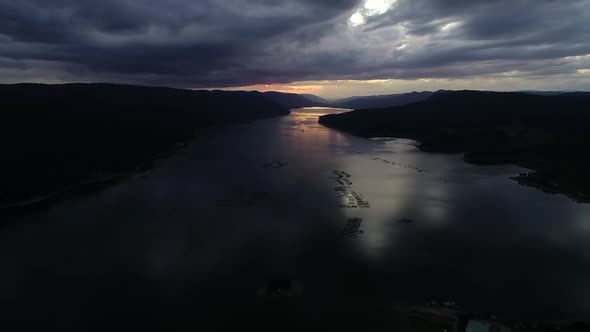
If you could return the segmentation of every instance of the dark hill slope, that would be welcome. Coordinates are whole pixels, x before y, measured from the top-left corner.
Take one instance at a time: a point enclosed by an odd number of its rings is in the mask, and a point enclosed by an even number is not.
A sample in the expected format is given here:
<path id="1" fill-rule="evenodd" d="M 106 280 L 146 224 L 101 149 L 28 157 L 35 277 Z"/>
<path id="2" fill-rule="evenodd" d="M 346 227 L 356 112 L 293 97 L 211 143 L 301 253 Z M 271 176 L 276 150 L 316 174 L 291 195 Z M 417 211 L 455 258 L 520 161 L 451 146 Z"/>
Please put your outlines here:
<path id="1" fill-rule="evenodd" d="M 590 93 L 570 93 L 554 96 L 542 96 L 523 93 L 509 93 L 466 91 L 438 92 L 425 101 L 393 108 L 370 110 L 360 110 L 342 114 L 326 115 L 319 120 L 321 124 L 366 137 L 405 137 L 420 141 L 422 150 L 442 152 L 465 152 L 467 161 L 475 163 L 516 163 L 535 169 L 537 173 L 520 176 L 519 181 L 551 191 L 564 192 L 580 200 L 590 201 L 590 175 L 587 170 L 590 165 L 590 157 L 587 152 L 590 147 L 590 132 L 587 128 L 590 121 Z"/>
<path id="2" fill-rule="evenodd" d="M 0 114 L 0 147 L 3 154 L 0 176 L 0 206 L 8 206 L 33 200 L 71 187 L 84 182 L 97 182 L 133 171 L 140 167 L 146 167 L 151 161 L 190 140 L 198 129 L 213 125 L 241 122 L 261 118 L 288 114 L 288 110 L 256 92 L 193 91 L 176 89 L 104 84 L 79 84 L 57 85 L 20 84 L 16 85 L 0 85 L 0 99 L 3 105 Z"/>

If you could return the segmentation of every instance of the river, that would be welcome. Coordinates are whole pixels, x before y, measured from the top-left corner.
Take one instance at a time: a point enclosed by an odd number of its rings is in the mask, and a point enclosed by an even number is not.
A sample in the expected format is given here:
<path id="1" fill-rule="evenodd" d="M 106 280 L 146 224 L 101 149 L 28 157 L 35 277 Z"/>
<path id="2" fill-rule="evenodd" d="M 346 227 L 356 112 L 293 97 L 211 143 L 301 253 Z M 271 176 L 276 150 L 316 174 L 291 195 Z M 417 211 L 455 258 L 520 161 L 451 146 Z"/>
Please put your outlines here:
<path id="1" fill-rule="evenodd" d="M 464 163 L 460 155 L 422 153 L 410 139 L 362 139 L 317 125 L 319 115 L 343 110 L 318 108 L 294 110 L 290 116 L 202 131 L 187 150 L 159 162 L 151 173 L 127 180 L 102 190 L 68 197 L 42 210 L 8 218 L 0 232 L 0 301 L 15 315 L 50 315 L 55 320 L 105 310 L 115 312 L 131 308 L 153 312 L 172 304 L 179 308 L 200 303 L 247 306 L 257 301 L 256 292 L 272 279 L 299 280 L 307 303 L 337 308 L 349 305 L 381 307 L 429 301 L 453 301 L 469 310 L 533 318 L 590 318 L 590 205 L 578 204 L 564 197 L 521 186 L 508 178 L 522 172 L 516 166 L 475 166 Z"/>

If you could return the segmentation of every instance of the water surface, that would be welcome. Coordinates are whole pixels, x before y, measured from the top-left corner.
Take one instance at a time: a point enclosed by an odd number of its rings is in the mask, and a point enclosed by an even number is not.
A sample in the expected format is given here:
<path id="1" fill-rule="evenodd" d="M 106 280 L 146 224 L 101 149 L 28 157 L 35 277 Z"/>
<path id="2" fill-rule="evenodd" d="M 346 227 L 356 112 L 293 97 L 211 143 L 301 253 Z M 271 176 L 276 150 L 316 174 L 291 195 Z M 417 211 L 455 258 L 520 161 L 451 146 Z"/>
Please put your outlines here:
<path id="1" fill-rule="evenodd" d="M 590 206 L 577 204 L 566 198 L 521 186 L 508 178 L 522 171 L 514 166 L 476 166 L 465 164 L 460 155 L 420 153 L 413 141 L 401 139 L 363 139 L 317 125 L 318 115 L 343 110 L 310 108 L 293 111 L 290 116 L 201 132 L 187 151 L 163 161 L 147 176 L 137 177 L 98 192 L 83 194 L 62 200 L 50 208 L 18 217 L 12 215 L 0 232 L 0 300 L 16 315 L 48 316 L 58 320 L 132 310 L 150 312 L 206 305 L 210 308 L 234 307 L 243 308 L 257 304 L 256 291 L 270 281 L 278 279 L 299 280 L 304 286 L 304 305 L 326 308 L 387 308 L 396 304 L 451 300 L 470 310 L 534 318 L 590 318 Z"/>

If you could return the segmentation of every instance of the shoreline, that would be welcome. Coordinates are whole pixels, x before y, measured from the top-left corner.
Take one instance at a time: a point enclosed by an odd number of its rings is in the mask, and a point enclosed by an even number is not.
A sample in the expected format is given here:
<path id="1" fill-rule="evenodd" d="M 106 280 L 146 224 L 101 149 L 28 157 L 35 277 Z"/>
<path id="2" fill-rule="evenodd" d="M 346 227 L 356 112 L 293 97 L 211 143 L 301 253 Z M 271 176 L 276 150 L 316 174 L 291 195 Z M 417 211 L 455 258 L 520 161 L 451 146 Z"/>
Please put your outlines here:
<path id="1" fill-rule="evenodd" d="M 515 156 L 513 152 L 508 151 L 503 154 L 496 153 L 492 156 L 484 154 L 477 157 L 470 156 L 468 153 L 464 155 L 464 161 L 469 164 L 481 166 L 490 165 L 512 165 L 525 169 L 522 173 L 509 177 L 520 185 L 537 189 L 549 194 L 566 196 L 568 198 L 579 204 L 590 203 L 590 194 L 583 191 L 584 188 L 577 188 L 568 183 L 567 179 L 560 178 L 561 173 L 555 173 L 547 175 L 544 171 L 551 163 L 546 160 L 543 163 L 535 165 L 527 162 L 526 158 L 523 160 L 519 160 Z"/>
<path id="2" fill-rule="evenodd" d="M 555 183 L 547 179 L 542 178 L 537 172 L 531 172 L 527 173 L 523 173 L 519 175 L 509 178 L 519 183 L 520 185 L 537 189 L 549 194 L 559 195 L 563 195 L 571 199 L 579 204 L 583 204 L 590 203 L 590 195 L 582 192 L 573 192 L 566 190 L 562 190 L 557 183 Z"/>
<path id="3" fill-rule="evenodd" d="M 177 154 L 179 152 L 185 150 L 189 147 L 189 143 L 177 143 L 177 146 L 168 151 L 160 153 L 153 159 L 149 161 L 143 162 L 138 165 L 131 170 L 117 172 L 89 178 L 74 184 L 69 185 L 45 194 L 36 196 L 32 198 L 24 200 L 20 200 L 12 203 L 0 203 L 0 213 L 5 212 L 25 210 L 31 209 L 73 193 L 79 192 L 89 188 L 103 186 L 134 177 L 145 176 L 151 172 L 157 162 Z"/>
<path id="4" fill-rule="evenodd" d="M 463 159 L 465 163 L 478 166 L 491 166 L 510 165 L 519 167 L 527 170 L 514 176 L 508 178 L 515 181 L 520 185 L 527 187 L 534 188 L 548 194 L 558 195 L 562 195 L 574 201 L 575 203 L 582 204 L 590 203 L 590 195 L 583 192 L 578 188 L 567 188 L 567 183 L 563 183 L 558 180 L 542 175 L 543 167 L 537 167 L 527 164 L 526 160 L 518 160 L 510 150 L 503 154 L 497 154 L 497 152 L 492 156 L 486 155 L 485 152 L 480 157 L 473 157 L 467 152 L 463 152 Z M 426 152 L 431 152 L 446 153 L 438 151 L 423 151 Z"/>
<path id="5" fill-rule="evenodd" d="M 111 182 L 115 182 L 135 175 L 135 173 L 129 172 L 121 172 L 90 179 L 74 184 L 52 192 L 29 199 L 15 202 L 14 203 L 0 204 L 0 211 L 19 209 L 23 209 L 41 204 L 64 195 L 81 190 L 86 187 L 106 184 Z"/>
<path id="6" fill-rule="evenodd" d="M 363 133 L 353 130 L 342 129 L 325 122 L 320 118 L 318 122 L 325 127 L 355 136 L 369 139 L 380 138 L 403 139 L 409 139 L 418 142 L 417 148 L 422 152 L 427 153 L 461 154 L 464 162 L 471 165 L 482 166 L 489 166 L 510 165 L 520 167 L 527 170 L 525 172 L 508 177 L 521 185 L 537 189 L 549 194 L 562 195 L 574 201 L 575 203 L 582 204 L 590 203 L 590 193 L 581 191 L 580 188 L 568 188 L 554 179 L 545 178 L 539 171 L 543 168 L 528 165 L 525 160 L 520 160 L 515 156 L 514 151 L 495 151 L 491 154 L 485 152 L 478 152 L 476 156 L 472 153 L 458 149 L 453 145 L 438 144 L 436 145 L 425 143 L 418 137 L 404 136 L 395 136 L 390 133 L 382 132 L 378 134 Z"/>

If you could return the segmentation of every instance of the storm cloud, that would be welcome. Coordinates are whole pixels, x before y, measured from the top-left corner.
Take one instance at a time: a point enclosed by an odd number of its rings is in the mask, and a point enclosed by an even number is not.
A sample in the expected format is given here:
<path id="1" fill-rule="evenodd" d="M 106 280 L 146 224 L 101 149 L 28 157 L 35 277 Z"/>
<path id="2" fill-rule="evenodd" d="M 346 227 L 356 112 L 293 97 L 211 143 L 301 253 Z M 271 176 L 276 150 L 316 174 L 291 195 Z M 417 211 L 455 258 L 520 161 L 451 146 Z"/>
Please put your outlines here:
<path id="1" fill-rule="evenodd" d="M 514 77 L 572 77 L 588 81 L 590 76 L 590 0 L 333 0 L 329 1 L 303 0 L 56 0 L 0 0 L 0 81 L 5 83 L 27 81 L 51 82 L 102 81 L 195 88 L 240 86 L 314 80 L 456 78 L 481 76 Z"/>

